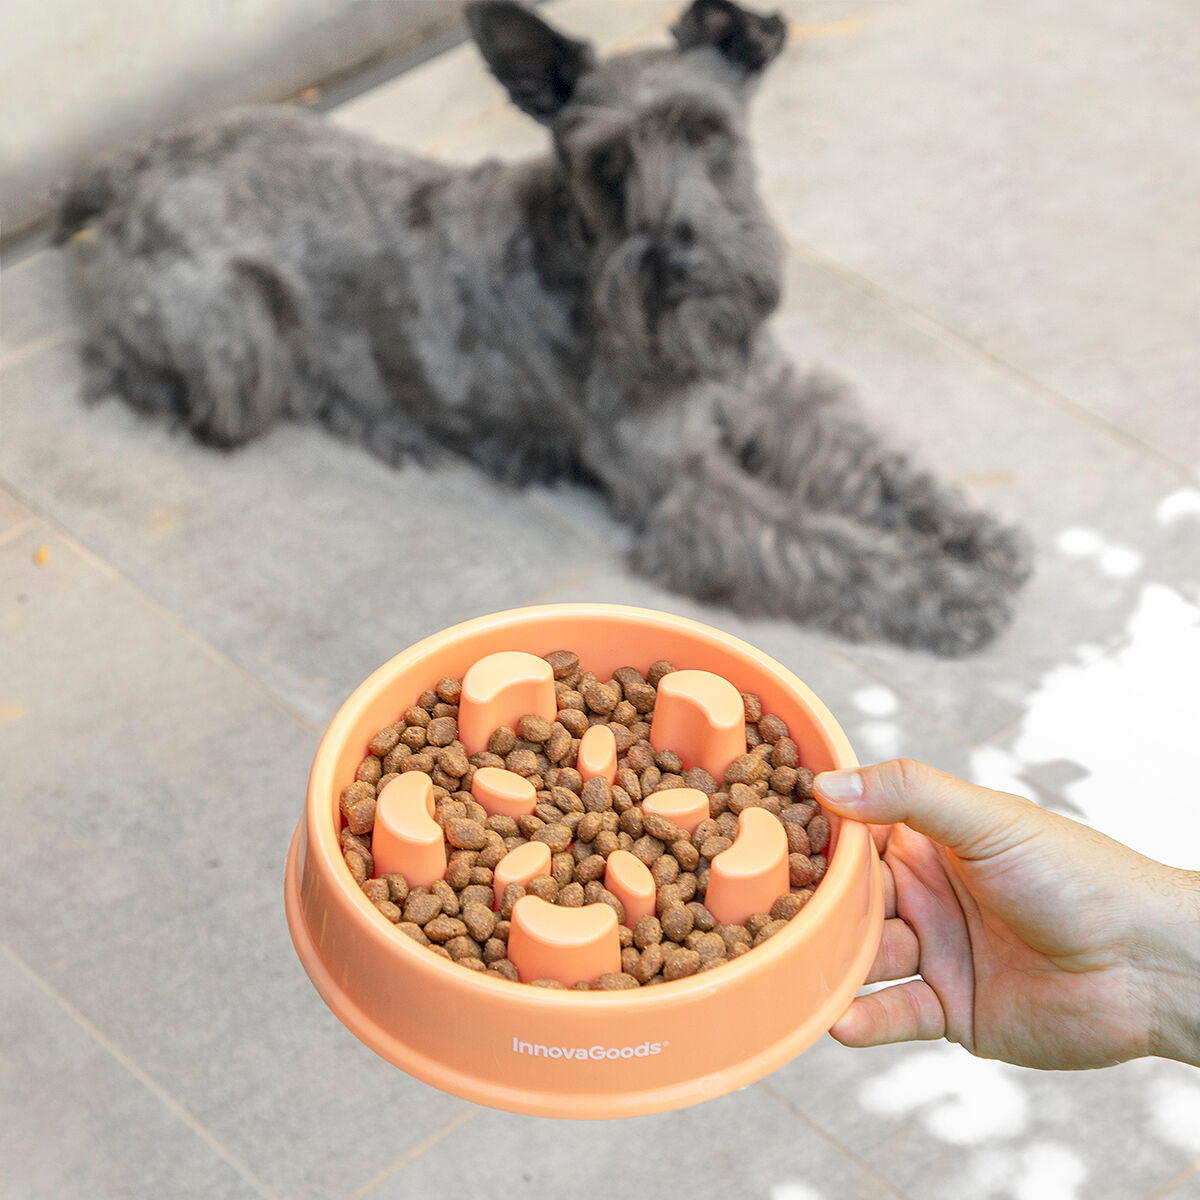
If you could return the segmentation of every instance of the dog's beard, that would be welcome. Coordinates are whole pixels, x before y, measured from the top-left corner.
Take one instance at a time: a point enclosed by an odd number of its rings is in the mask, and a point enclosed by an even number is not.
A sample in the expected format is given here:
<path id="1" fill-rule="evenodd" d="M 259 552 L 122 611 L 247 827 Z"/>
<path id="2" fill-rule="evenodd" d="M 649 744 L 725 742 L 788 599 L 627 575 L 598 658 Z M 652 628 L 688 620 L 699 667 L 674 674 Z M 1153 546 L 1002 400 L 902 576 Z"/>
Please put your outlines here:
<path id="1" fill-rule="evenodd" d="M 777 305 L 780 297 L 780 248 L 773 230 L 757 228 L 692 252 L 686 272 L 665 273 L 655 258 L 655 242 L 649 235 L 635 235 L 618 244 L 606 257 L 593 290 L 598 349 L 611 371 L 636 383 L 685 384 L 703 378 L 724 375 L 744 362 L 759 326 Z"/>

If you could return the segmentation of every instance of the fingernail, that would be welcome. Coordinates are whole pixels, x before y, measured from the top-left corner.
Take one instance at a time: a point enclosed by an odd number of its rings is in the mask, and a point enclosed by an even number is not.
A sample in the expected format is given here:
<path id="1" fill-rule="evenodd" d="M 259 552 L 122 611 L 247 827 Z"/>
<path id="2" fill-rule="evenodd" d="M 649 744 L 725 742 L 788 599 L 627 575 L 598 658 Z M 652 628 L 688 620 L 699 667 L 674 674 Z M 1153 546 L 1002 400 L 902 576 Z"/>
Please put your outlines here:
<path id="1" fill-rule="evenodd" d="M 821 793 L 833 801 L 852 802 L 861 798 L 864 791 L 863 777 L 859 772 L 851 770 L 839 770 L 820 773 L 815 780 L 815 784 Z"/>

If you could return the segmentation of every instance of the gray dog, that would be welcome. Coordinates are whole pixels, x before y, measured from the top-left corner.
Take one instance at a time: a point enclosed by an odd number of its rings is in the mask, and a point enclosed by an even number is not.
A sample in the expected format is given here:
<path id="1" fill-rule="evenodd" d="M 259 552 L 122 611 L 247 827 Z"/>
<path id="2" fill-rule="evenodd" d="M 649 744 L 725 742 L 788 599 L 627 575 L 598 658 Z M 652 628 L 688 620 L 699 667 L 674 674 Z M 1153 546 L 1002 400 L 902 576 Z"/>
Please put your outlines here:
<path id="1" fill-rule="evenodd" d="M 172 134 L 83 174 L 66 198 L 60 236 L 90 227 L 70 244 L 91 325 L 87 353 L 96 391 L 117 391 L 140 409 L 177 413 L 202 440 L 234 447 L 284 416 L 314 418 L 392 461 L 451 450 L 510 482 L 566 476 L 600 487 L 633 531 L 635 564 L 661 582 L 695 596 L 821 625 L 851 639 L 883 638 L 949 655 L 977 649 L 1005 625 L 1029 564 L 1022 537 L 966 504 L 869 432 L 835 381 L 796 373 L 763 325 L 780 299 L 782 246 L 757 194 L 745 134 L 747 96 L 786 38 L 784 24 L 721 0 L 695 0 L 673 29 L 676 46 L 621 55 L 604 61 L 515 2 L 485 0 L 467 7 L 470 30 L 489 66 L 517 105 L 549 129 L 553 151 L 530 163 L 456 168 L 379 146 L 293 108 L 252 108 Z"/>

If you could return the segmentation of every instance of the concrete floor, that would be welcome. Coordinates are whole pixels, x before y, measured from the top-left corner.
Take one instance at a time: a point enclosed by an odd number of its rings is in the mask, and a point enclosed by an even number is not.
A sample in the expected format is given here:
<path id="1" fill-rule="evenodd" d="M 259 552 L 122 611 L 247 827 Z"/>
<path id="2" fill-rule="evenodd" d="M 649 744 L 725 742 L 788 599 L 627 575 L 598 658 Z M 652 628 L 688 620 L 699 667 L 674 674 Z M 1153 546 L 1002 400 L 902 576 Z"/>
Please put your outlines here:
<path id="1" fill-rule="evenodd" d="M 0 854 L 0 1189 L 6 1197 L 277 1197 L 741 1196 L 767 1200 L 1200 1198 L 1200 1073 L 1151 1059 L 1096 1073 L 1040 1073 L 974 1059 L 945 1042 L 850 1051 L 827 1039 L 760 1083 L 692 1110 L 622 1122 L 556 1123 L 486 1111 L 411 1080 L 360 1045 L 324 1007 L 293 954 L 282 913 L 282 866 L 320 731 L 358 680 L 404 646 L 451 622 L 511 605 L 571 599 L 608 599 L 682 611 L 747 638 L 797 672 L 830 704 L 864 761 L 905 753 L 1067 811 L 1172 864 L 1200 866 L 1200 809 L 1176 766 L 1200 712 L 1200 225 L 1200 29 L 1179 0 L 1059 6 L 1028 0 L 788 0 L 794 37 L 755 101 L 764 193 L 788 236 L 788 292 L 778 325 L 797 357 L 852 377 L 879 423 L 983 502 L 1032 530 L 1038 567 L 1011 631 L 977 658 L 950 663 L 886 647 L 849 645 L 781 622 L 749 621 L 669 595 L 623 565 L 621 532 L 591 497 L 566 489 L 508 493 L 463 467 L 393 471 L 311 429 L 283 428 L 235 455 L 212 453 L 113 402 L 85 408 L 57 253 L 42 249 L 5 264 L 0 417 L 0 756 L 6 836 Z M 463 46 L 345 105 L 335 119 L 450 159 L 530 153 L 542 142 Z M 563 27 L 610 50 L 664 37 L 668 3 L 561 0 L 547 10 Z M 452 586 L 431 590 L 449 541 L 460 566 Z"/>

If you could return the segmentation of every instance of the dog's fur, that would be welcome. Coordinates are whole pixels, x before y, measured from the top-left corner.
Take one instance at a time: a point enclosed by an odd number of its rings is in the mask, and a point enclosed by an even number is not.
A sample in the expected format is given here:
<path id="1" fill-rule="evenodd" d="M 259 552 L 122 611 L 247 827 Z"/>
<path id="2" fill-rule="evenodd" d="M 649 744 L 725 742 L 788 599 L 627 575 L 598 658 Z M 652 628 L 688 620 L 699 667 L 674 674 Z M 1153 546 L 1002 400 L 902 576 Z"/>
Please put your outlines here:
<path id="1" fill-rule="evenodd" d="M 635 565 L 675 589 L 749 610 L 817 623 L 850 638 L 883 638 L 949 655 L 977 649 L 1005 625 L 1029 564 L 1022 537 L 966 504 L 869 432 L 833 379 L 796 373 L 763 324 L 780 299 L 782 246 L 757 194 L 744 129 L 752 85 L 784 44 L 784 24 L 720 0 L 696 0 L 673 28 L 676 45 L 596 61 L 589 46 L 561 35 L 516 2 L 485 0 L 468 7 L 470 29 L 489 66 L 517 104 L 549 129 L 553 151 L 530 163 L 457 168 L 383 147 L 291 107 L 245 109 L 164 137 L 83 173 L 65 201 L 59 232 L 69 242 L 91 322 L 88 352 L 96 391 L 117 391 L 140 409 L 177 413 L 200 438 L 225 447 L 245 442 L 282 416 L 314 418 L 391 460 L 452 450 L 511 482 L 567 475 L 600 486 L 635 533 Z"/>

